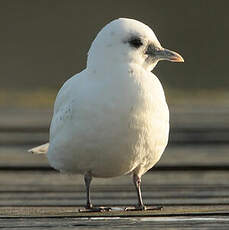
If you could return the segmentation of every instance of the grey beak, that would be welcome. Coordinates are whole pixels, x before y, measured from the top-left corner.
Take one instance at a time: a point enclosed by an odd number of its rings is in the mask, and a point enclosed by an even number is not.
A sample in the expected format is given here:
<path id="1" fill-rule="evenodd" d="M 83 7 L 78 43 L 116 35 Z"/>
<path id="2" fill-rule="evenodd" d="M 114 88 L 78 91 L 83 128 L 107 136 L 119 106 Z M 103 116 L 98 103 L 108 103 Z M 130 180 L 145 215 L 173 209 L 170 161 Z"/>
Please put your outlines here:
<path id="1" fill-rule="evenodd" d="M 155 52 L 157 58 L 160 60 L 167 60 L 173 62 L 184 62 L 184 60 L 181 55 L 173 51 L 166 49 L 162 49 L 157 51 L 156 50 L 156 54 Z"/>
<path id="2" fill-rule="evenodd" d="M 146 53 L 147 54 L 151 56 L 153 58 L 159 60 L 167 60 L 173 62 L 184 62 L 184 60 L 181 55 L 173 51 L 167 49 L 161 48 L 154 48 L 153 46 L 149 45 L 147 50 Z"/>

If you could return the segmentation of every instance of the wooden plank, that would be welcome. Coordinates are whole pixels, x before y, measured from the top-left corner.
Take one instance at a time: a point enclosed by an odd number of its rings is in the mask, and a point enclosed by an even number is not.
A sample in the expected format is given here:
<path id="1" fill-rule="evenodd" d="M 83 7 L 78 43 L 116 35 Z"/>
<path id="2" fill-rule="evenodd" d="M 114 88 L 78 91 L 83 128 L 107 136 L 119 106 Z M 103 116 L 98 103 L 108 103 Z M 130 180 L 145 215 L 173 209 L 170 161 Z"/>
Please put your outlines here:
<path id="1" fill-rule="evenodd" d="M 229 204 L 229 199 L 228 172 L 207 171 L 201 172 L 183 171 L 185 172 L 167 172 L 161 173 L 158 172 L 146 174 L 143 178 L 143 197 L 146 204 L 165 205 L 205 205 L 209 205 L 218 204 L 222 205 Z M 84 205 L 85 201 L 85 190 L 82 179 L 78 176 L 71 176 L 61 175 L 54 173 L 35 172 L 31 171 L 30 173 L 20 172 L 2 172 L 0 176 L 1 183 L 0 194 L 0 206 L 13 206 L 17 207 L 24 206 L 77 206 Z M 127 176 L 110 179 L 95 179 L 92 188 L 92 194 L 93 202 L 98 205 L 134 205 L 136 202 L 136 193 L 130 177 Z"/>
<path id="2" fill-rule="evenodd" d="M 229 162 L 228 153 L 229 145 L 169 145 L 166 149 L 160 161 L 156 166 L 159 167 L 177 167 L 175 166 L 183 167 L 196 166 L 202 167 L 206 166 L 219 167 L 226 166 L 224 167 L 229 167 Z M 34 155 L 26 151 L 33 146 L 0 146 L 0 154 L 1 158 L 0 165 L 0 169 L 4 167 L 48 167 L 49 165 L 45 156 L 46 155 Z"/>
<path id="3" fill-rule="evenodd" d="M 195 172 L 190 171 L 186 172 L 167 172 L 162 173 L 158 172 L 152 173 L 147 173 L 143 178 L 143 196 L 145 203 L 159 205 L 186 205 L 194 204 L 198 205 L 217 204 L 229 204 L 229 197 L 228 172 Z M 17 172 L 2 172 L 1 175 L 6 180 L 2 182 L 0 193 L 0 206 L 75 206 L 84 205 L 85 201 L 85 190 L 82 177 L 76 176 L 72 176 L 60 175 L 56 173 L 32 172 L 29 174 Z M 94 204 L 107 205 L 132 205 L 136 203 L 136 193 L 130 177 L 125 175 L 124 177 L 109 179 L 95 179 L 92 186 L 92 196 Z M 190 178 L 188 182 L 187 184 L 187 178 Z"/>
<path id="4" fill-rule="evenodd" d="M 49 207 L 69 207 L 84 206 L 86 201 L 85 200 L 85 192 L 81 192 L 80 196 L 73 196 L 70 198 L 63 193 L 61 198 L 55 196 L 51 198 L 42 197 L 35 199 L 28 199 L 30 196 L 26 199 L 23 199 L 23 197 L 7 200 L 0 200 L 0 207 L 33 207 L 31 206 L 40 207 L 46 206 Z M 164 196 L 154 198 L 153 196 L 145 196 L 143 191 L 143 199 L 145 204 L 149 206 L 167 206 L 171 205 L 176 206 L 181 205 L 185 206 L 194 205 L 200 205 L 204 206 L 209 205 L 209 206 L 214 205 L 229 205 L 229 198 L 224 196 L 220 197 L 211 197 L 211 193 L 204 197 L 193 196 L 187 197 L 172 197 L 166 196 L 168 197 L 162 197 Z M 101 206 L 134 206 L 137 202 L 137 197 L 134 193 L 129 196 L 127 193 L 124 196 L 121 192 L 119 199 L 112 196 L 114 194 L 108 194 L 111 196 L 107 198 L 104 192 L 100 193 L 92 193 L 92 200 L 94 205 Z"/>
<path id="5" fill-rule="evenodd" d="M 142 216 L 140 217 L 159 216 L 185 216 L 194 215 L 192 216 L 199 215 L 222 215 L 229 216 L 229 205 L 225 205 L 219 206 L 220 205 L 204 206 L 192 205 L 187 207 L 185 206 L 167 206 L 160 210 L 136 211 L 124 211 L 114 210 L 119 208 L 117 207 L 112 207 L 115 209 L 111 211 L 101 212 L 79 212 L 78 209 L 83 207 L 78 206 L 72 207 L 0 207 L 0 218 L 13 217 L 27 217 L 31 218 L 36 217 L 66 217 L 70 218 L 72 217 L 76 218 L 89 217 L 135 217 Z"/>
<path id="6" fill-rule="evenodd" d="M 161 159 L 158 164 L 158 166 L 178 166 L 176 165 L 183 166 L 188 166 L 192 165 L 197 166 L 218 166 L 227 165 L 229 164 L 228 153 L 229 145 L 227 144 L 223 145 L 212 145 L 208 144 L 198 145 L 191 145 L 185 144 L 187 145 L 168 145 Z"/>
<path id="7" fill-rule="evenodd" d="M 31 132 L 25 133 L 27 132 L 17 133 L 6 132 L 2 133 L 0 131 L 0 145 L 14 146 L 23 145 L 31 145 L 35 146 L 48 142 L 49 138 L 49 136 L 48 132 L 35 132 L 29 133 Z"/>
<path id="8" fill-rule="evenodd" d="M 171 128 L 170 143 L 179 143 L 183 142 L 187 143 L 202 142 L 209 143 L 207 142 L 218 143 L 229 143 L 229 108 L 225 106 L 217 107 L 213 107 L 203 106 L 203 108 L 199 106 L 190 107 L 186 106 L 171 106 Z M 3 145 L 25 145 L 23 144 L 38 145 L 48 141 L 49 137 L 48 131 L 52 115 L 52 109 L 5 109 L 0 111 L 0 144 Z"/>
<path id="9" fill-rule="evenodd" d="M 148 211 L 140 212 L 120 212 L 116 211 L 101 213 L 94 213 L 86 214 L 77 212 L 76 208 L 49 208 L 45 207 L 41 208 L 12 208 L 4 209 L 0 208 L 0 212 L 4 214 L 0 218 L 0 228 L 15 229 L 46 229 L 50 228 L 61 229 L 89 229 L 93 228 L 100 229 L 114 229 L 112 228 L 121 229 L 123 228 L 128 229 L 156 229 L 160 228 L 165 229 L 193 229 L 194 226 L 197 229 L 228 229 L 229 225 L 228 211 L 228 207 L 219 207 L 215 206 L 210 208 L 196 207 L 192 207 L 184 209 L 183 207 L 169 207 L 159 212 Z"/>
<path id="10" fill-rule="evenodd" d="M 229 144 L 229 128 L 195 128 L 191 127 L 187 128 L 183 128 L 171 127 L 170 134 L 170 140 L 169 138 L 170 143 L 177 144 L 184 143 L 191 144 L 195 143 L 207 144 L 211 143 L 212 144 Z M 20 129 L 15 131 L 5 128 L 1 131 L 0 129 L 0 145 L 11 145 L 9 146 L 16 145 L 39 145 L 48 142 L 49 138 L 48 127 L 47 128 L 38 127 L 37 129 L 29 128 L 25 128 L 24 130 Z"/>
<path id="11" fill-rule="evenodd" d="M 202 127 L 221 128 L 229 127 L 229 105 L 208 105 L 204 104 L 198 105 L 192 104 L 184 105 L 176 105 L 174 104 L 169 106 L 171 115 L 171 123 L 172 127 L 189 127 L 198 128 Z M 0 130 L 7 127 L 10 128 L 19 128 L 28 127 L 35 128 L 44 127 L 48 128 L 49 126 L 52 115 L 52 108 L 49 109 L 45 108 L 35 108 L 22 108 L 24 109 L 16 108 L 5 108 L 0 111 L 0 118 L 1 116 L 0 125 Z"/>
<path id="12" fill-rule="evenodd" d="M 33 170 L 29 171 L 1 171 L 0 176 L 1 185 L 0 187 L 0 191 L 28 191 L 36 191 L 39 187 L 43 191 L 56 191 L 56 189 L 62 191 L 68 191 L 71 187 L 83 186 L 83 177 L 80 175 L 67 175 L 58 173 L 54 171 L 52 172 L 48 172 L 36 171 Z M 220 188 L 220 186 L 224 187 L 228 187 L 229 175 L 228 171 L 214 171 L 166 171 L 165 172 L 159 171 L 153 171 L 145 174 L 142 178 L 143 186 L 154 186 L 175 187 L 179 188 L 184 186 L 195 187 L 195 186 L 199 187 L 206 186 L 211 188 L 213 186 Z M 95 178 L 92 183 L 93 186 L 106 186 L 111 185 L 119 189 L 123 186 L 132 186 L 132 178 L 129 176 L 120 176 L 122 177 L 108 178 L 104 179 L 100 178 Z"/>
<path id="13" fill-rule="evenodd" d="M 169 106 L 170 110 L 170 115 L 171 115 L 170 119 L 172 128 L 173 127 L 184 128 L 188 128 L 190 127 L 199 129 L 200 128 L 224 128 L 229 127 L 229 106 L 227 105 L 223 106 L 219 105 L 220 106 L 214 105 L 208 105 L 204 104 L 200 105 L 195 105 L 187 103 L 186 105 L 173 105 Z"/>
<path id="14" fill-rule="evenodd" d="M 143 229 L 182 229 L 186 228 L 205 229 L 229 229 L 229 199 L 228 171 L 171 171 L 147 173 L 143 178 L 143 193 L 144 201 L 149 204 L 160 204 L 164 205 L 163 210 L 159 211 L 129 212 L 115 211 L 100 213 L 80 213 L 77 211 L 84 203 L 85 194 L 82 177 L 78 176 L 68 176 L 53 172 L 35 171 L 1 171 L 0 178 L 1 183 L 0 192 L 0 228 L 15 229 L 44 229 L 53 228 L 62 230 L 82 227 L 89 228 L 101 228 L 111 229 L 114 227 L 118 228 Z M 120 206 L 125 205 L 133 205 L 136 201 L 136 196 L 131 178 L 127 176 L 110 179 L 97 179 L 93 181 L 92 190 L 92 197 L 94 202 L 98 204 L 116 205 Z"/>
<path id="15" fill-rule="evenodd" d="M 0 146 L 0 155 L 1 159 L 0 164 L 0 169 L 3 167 L 27 167 L 25 166 L 34 167 L 40 167 L 47 166 L 49 165 L 47 159 L 45 155 L 34 155 L 30 153 L 28 153 L 28 149 L 32 146 Z"/>
<path id="16" fill-rule="evenodd" d="M 224 198 L 228 199 L 229 195 L 229 187 L 225 187 L 221 186 L 219 191 L 215 186 L 207 187 L 209 186 L 196 187 L 192 188 L 187 186 L 173 188 L 168 186 L 166 188 L 162 186 L 157 186 L 156 189 L 153 185 L 149 186 L 150 185 L 142 187 L 144 198 L 151 199 L 165 199 L 169 198 L 178 199 L 194 199 L 192 198 L 204 199 L 208 198 L 211 199 Z M 85 199 L 85 189 L 83 186 L 70 189 L 66 191 L 59 190 L 53 191 L 0 191 L 0 201 L 4 201 L 7 200 L 11 201 L 16 200 L 32 201 L 47 200 L 57 200 L 61 199 L 72 200 L 76 200 Z M 105 199 L 112 199 L 117 200 L 121 198 L 133 199 L 134 201 L 136 198 L 136 193 L 133 187 L 129 186 L 122 186 L 122 190 L 111 185 L 107 186 L 96 186 L 96 185 L 92 187 L 92 196 L 98 200 Z M 160 191 L 160 193 L 157 192 Z"/>
<path id="17" fill-rule="evenodd" d="M 73 229 L 105 229 L 109 230 L 114 229 L 141 229 L 145 230 L 152 229 L 164 229 L 168 230 L 181 229 L 195 229 L 200 230 L 210 229 L 214 230 L 216 229 L 227 230 L 229 226 L 229 220 L 227 216 L 197 216 L 186 217 L 172 216 L 166 217 L 155 216 L 151 217 L 127 217 L 123 218 L 117 217 L 102 217 L 80 218 L 70 217 L 38 218 L 19 218 L 1 219 L 0 227 L 8 229 L 45 229 L 54 228 L 58 230 Z"/>

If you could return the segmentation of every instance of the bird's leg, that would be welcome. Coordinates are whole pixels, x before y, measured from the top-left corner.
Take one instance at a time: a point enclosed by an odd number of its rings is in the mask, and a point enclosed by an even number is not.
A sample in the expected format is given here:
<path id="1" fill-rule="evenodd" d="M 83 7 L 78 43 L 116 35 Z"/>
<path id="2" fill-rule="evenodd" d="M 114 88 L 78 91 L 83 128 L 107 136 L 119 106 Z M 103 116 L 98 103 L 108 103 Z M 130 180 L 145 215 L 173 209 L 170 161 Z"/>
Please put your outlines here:
<path id="1" fill-rule="evenodd" d="M 126 211 L 133 211 L 150 210 L 161 210 L 162 208 L 163 207 L 158 207 L 150 206 L 152 207 L 147 207 L 143 204 L 141 192 L 141 177 L 139 175 L 135 174 L 133 174 L 133 181 L 137 192 L 138 202 L 138 203 L 135 208 L 125 208 Z"/>
<path id="2" fill-rule="evenodd" d="M 145 210 L 146 208 L 143 203 L 142 199 L 141 190 L 141 177 L 136 174 L 133 174 L 133 181 L 137 192 L 138 202 L 138 206 L 137 204 L 136 209 L 141 210 Z"/>
<path id="3" fill-rule="evenodd" d="M 92 179 L 92 177 L 90 173 L 86 173 L 84 177 L 85 184 L 86 188 L 86 209 L 91 209 L 93 207 L 90 196 L 90 186 Z"/>
<path id="4" fill-rule="evenodd" d="M 92 180 L 92 176 L 90 172 L 88 172 L 84 175 L 84 179 L 86 188 L 86 204 L 85 209 L 79 209 L 80 212 L 95 212 L 110 211 L 111 209 L 112 208 L 106 207 L 94 207 L 92 204 L 90 196 L 90 185 Z"/>

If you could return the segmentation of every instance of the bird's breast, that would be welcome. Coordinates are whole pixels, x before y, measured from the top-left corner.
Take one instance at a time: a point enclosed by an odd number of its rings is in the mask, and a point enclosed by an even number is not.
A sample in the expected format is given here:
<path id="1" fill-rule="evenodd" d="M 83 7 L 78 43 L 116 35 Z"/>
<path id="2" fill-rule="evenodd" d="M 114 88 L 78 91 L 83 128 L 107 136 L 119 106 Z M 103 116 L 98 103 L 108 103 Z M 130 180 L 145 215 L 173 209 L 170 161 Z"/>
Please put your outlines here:
<path id="1" fill-rule="evenodd" d="M 52 122 L 50 140 L 50 150 L 48 156 L 51 162 L 55 162 L 57 168 L 66 171 L 82 173 L 86 171 L 90 170 L 94 176 L 102 177 L 123 175 L 131 171 L 143 162 L 151 161 L 150 165 L 157 161 L 162 153 L 167 143 L 168 137 L 168 110 L 163 91 L 159 81 L 155 81 L 158 86 L 151 81 L 145 83 L 140 80 L 130 76 L 121 80 L 117 78 L 114 82 L 108 80 L 101 83 L 97 82 L 90 82 L 82 92 L 82 88 L 75 89 L 75 93 L 68 97 L 68 102 L 63 105 L 54 116 Z"/>

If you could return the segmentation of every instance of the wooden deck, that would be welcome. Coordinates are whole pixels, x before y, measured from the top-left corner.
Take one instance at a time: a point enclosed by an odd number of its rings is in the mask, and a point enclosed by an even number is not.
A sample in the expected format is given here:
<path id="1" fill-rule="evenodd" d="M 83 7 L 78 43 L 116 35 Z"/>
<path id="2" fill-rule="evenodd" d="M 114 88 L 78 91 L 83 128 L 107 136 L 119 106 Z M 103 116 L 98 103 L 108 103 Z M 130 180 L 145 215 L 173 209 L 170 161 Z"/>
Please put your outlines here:
<path id="1" fill-rule="evenodd" d="M 91 229 L 123 229 L 222 229 L 229 229 L 229 130 L 228 109 L 210 112 L 206 121 L 204 111 L 197 114 L 183 113 L 181 111 L 177 114 L 172 113 L 172 128 L 171 141 L 159 164 L 143 177 L 143 200 L 148 205 L 164 206 L 161 211 L 120 211 L 118 207 L 133 206 L 136 202 L 136 195 L 130 176 L 108 179 L 95 179 L 92 183 L 92 198 L 95 205 L 111 206 L 115 209 L 109 212 L 95 213 L 79 213 L 78 209 L 84 205 L 85 195 L 82 176 L 62 175 L 50 168 L 45 157 L 41 155 L 31 155 L 25 151 L 35 144 L 39 144 L 46 141 L 48 137 L 47 132 L 50 112 L 46 111 L 37 114 L 35 110 L 26 116 L 18 116 L 20 112 L 12 114 L 2 113 L 0 125 L 0 229 L 7 229 Z"/>

